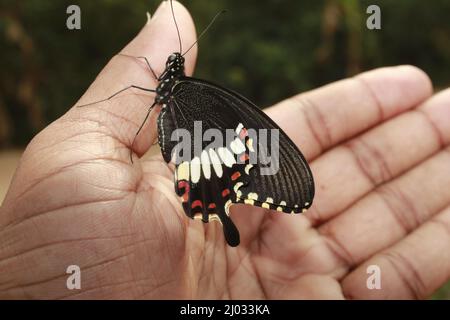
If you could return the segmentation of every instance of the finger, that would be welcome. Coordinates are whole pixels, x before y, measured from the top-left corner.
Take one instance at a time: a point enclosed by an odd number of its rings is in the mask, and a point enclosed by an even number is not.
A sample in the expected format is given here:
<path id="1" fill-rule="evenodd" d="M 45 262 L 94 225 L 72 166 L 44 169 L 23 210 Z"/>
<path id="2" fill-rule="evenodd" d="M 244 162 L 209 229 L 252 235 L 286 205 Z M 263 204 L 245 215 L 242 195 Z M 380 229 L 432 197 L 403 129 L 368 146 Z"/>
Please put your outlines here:
<path id="1" fill-rule="evenodd" d="M 136 89 L 129 89 L 108 101 L 85 107 L 72 110 L 74 115 L 87 123 L 100 124 L 122 143 L 130 147 L 137 131 L 154 99 L 154 94 Z M 180 51 L 179 41 L 169 2 L 165 0 L 159 7 L 154 15 L 137 36 L 120 52 L 128 55 L 137 56 L 145 56 L 157 75 L 162 74 L 167 58 L 171 53 Z M 78 103 L 80 105 L 107 98 L 116 92 L 130 85 L 135 85 L 146 88 L 155 89 L 157 82 L 143 59 L 137 59 L 120 56 L 114 56 Z M 195 42 L 196 38 L 195 28 L 188 12 L 180 3 L 174 1 L 173 6 L 176 19 L 181 36 L 182 48 L 187 48 Z M 133 146 L 138 155 L 147 151 L 156 137 L 156 128 L 155 121 L 159 110 L 155 108 L 146 124 L 145 124 Z M 195 47 L 187 53 L 185 65 L 187 74 L 192 74 L 197 52 Z"/>
<path id="2" fill-rule="evenodd" d="M 450 143 L 450 90 L 447 90 L 426 101 L 421 107 L 402 114 L 372 129 L 366 133 L 322 155 L 311 164 L 317 186 L 314 206 L 306 215 L 317 225 L 333 217 L 379 185 L 399 175 L 435 153 L 446 144 Z"/>
<path id="3" fill-rule="evenodd" d="M 450 207 L 448 207 L 400 242 L 380 253 L 364 263 L 342 280 L 344 294 L 349 297 L 360 299 L 421 299 L 429 297 L 434 291 L 450 279 Z M 375 265 L 380 268 L 381 282 L 381 290 L 368 290 L 366 284 L 368 275 L 366 271 L 369 265 Z"/>
<path id="4" fill-rule="evenodd" d="M 392 68 L 383 68 L 368 72 L 352 79 L 344 80 L 291 98 L 267 110 L 268 115 L 278 123 L 301 149 L 307 159 L 311 160 L 333 145 L 354 135 L 381 121 L 412 107 L 430 95 L 432 89 L 428 77 L 419 69 L 409 66 L 401 66 Z M 311 165 L 316 183 L 316 199 L 313 206 L 309 211 L 315 214 L 315 207 L 321 205 L 326 202 L 320 200 L 324 186 L 319 183 L 327 180 L 321 179 L 320 174 L 328 178 L 332 175 L 337 176 L 332 168 L 323 173 L 315 169 L 314 161 Z M 245 225 L 255 229 L 253 225 L 257 225 L 263 220 L 263 213 L 254 216 L 254 223 L 245 220 Z M 340 194 L 330 204 L 337 202 L 337 205 L 348 202 L 344 195 Z M 240 225 L 239 214 L 236 219 L 239 228 L 246 228 Z M 347 164 L 338 170 L 345 170 L 351 167 Z M 323 129 L 326 135 L 319 137 Z M 258 208 L 252 211 L 262 212 Z M 339 193 L 344 189 L 338 187 Z M 351 119 L 352 126 L 348 126 Z M 385 83 L 387 88 L 382 88 Z M 251 215 L 245 215 L 246 219 Z M 382 89 L 386 91 L 381 94 Z M 406 93 L 406 98 L 402 96 Z"/>
<path id="5" fill-rule="evenodd" d="M 411 66 L 398 66 L 378 69 L 364 73 L 356 77 L 340 81 L 306 93 L 295 96 L 269 109 L 268 113 L 293 140 L 301 149 L 308 161 L 315 158 L 331 147 L 373 126 L 406 110 L 414 107 L 432 94 L 432 85 L 426 74 L 421 70 Z"/>
<path id="6" fill-rule="evenodd" d="M 319 232 L 330 241 L 345 264 L 351 267 L 360 263 L 372 255 L 394 244 L 450 204 L 450 173 L 448 169 L 450 161 L 450 147 L 438 153 L 418 166 L 366 196 L 344 213 L 324 224 L 319 228 Z"/>

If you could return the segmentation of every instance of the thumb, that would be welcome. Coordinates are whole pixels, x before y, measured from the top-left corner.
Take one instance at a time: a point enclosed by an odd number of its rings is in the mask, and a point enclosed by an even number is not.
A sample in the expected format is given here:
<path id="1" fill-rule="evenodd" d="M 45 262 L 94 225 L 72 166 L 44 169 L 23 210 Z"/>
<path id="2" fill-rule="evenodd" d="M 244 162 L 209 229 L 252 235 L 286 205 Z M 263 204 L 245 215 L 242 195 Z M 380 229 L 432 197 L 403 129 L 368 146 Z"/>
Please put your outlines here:
<path id="1" fill-rule="evenodd" d="M 129 89 L 106 101 L 82 108 L 73 108 L 69 113 L 72 117 L 86 119 L 106 127 L 107 133 L 129 148 L 149 108 L 154 100 L 154 94 L 133 88 Z M 180 51 L 180 44 L 169 1 L 163 1 L 154 14 L 140 32 L 120 53 L 128 55 L 146 57 L 151 67 L 158 76 L 162 73 L 168 56 L 172 53 Z M 115 55 L 76 105 L 80 105 L 104 99 L 125 88 L 132 85 L 150 89 L 155 89 L 157 85 L 156 79 L 144 60 L 120 55 Z M 186 49 L 196 41 L 196 34 L 193 20 L 185 7 L 178 2 L 173 1 L 173 10 L 180 34 L 182 47 Z M 157 129 L 155 124 L 160 108 L 155 107 L 142 129 L 133 146 L 135 152 L 140 155 L 145 153 L 149 149 L 157 134 Z M 186 74 L 192 74 L 197 54 L 197 48 L 193 47 L 185 56 Z"/>
<path id="2" fill-rule="evenodd" d="M 63 188 L 48 190 L 48 183 L 38 185 L 37 181 L 43 181 L 49 177 L 62 180 L 57 174 L 76 164 L 96 158 L 120 157 L 128 162 L 129 148 L 137 131 L 154 99 L 154 95 L 144 95 L 136 89 L 130 89 L 107 101 L 82 108 L 74 108 L 40 132 L 26 148 L 2 206 L 2 209 L 9 206 L 9 212 L 15 212 L 14 216 L 0 215 L 0 225 L 22 218 L 31 212 L 41 209 L 43 211 L 51 205 L 58 207 L 60 199 L 67 199 L 67 190 Z M 145 56 L 158 75 L 163 69 L 167 58 L 171 53 L 179 50 L 179 42 L 169 2 L 165 1 L 159 7 L 152 18 L 139 33 L 121 52 L 135 56 Z M 132 58 L 115 55 L 102 71 L 77 104 L 79 105 L 101 100 L 132 84 L 147 88 L 155 89 L 157 83 L 144 61 Z M 182 41 L 182 46 L 186 49 L 196 41 L 194 24 L 187 10 L 179 3 L 174 1 L 173 6 Z M 156 137 L 155 119 L 159 110 L 155 111 L 141 132 L 135 146 L 138 154 L 144 154 Z M 198 48 L 194 47 L 184 56 L 187 74 L 192 73 Z M 22 201 L 13 201 L 17 195 L 21 196 Z M 71 196 L 75 199 L 81 196 L 74 192 Z M 71 181 L 71 185 L 75 185 L 75 180 Z"/>

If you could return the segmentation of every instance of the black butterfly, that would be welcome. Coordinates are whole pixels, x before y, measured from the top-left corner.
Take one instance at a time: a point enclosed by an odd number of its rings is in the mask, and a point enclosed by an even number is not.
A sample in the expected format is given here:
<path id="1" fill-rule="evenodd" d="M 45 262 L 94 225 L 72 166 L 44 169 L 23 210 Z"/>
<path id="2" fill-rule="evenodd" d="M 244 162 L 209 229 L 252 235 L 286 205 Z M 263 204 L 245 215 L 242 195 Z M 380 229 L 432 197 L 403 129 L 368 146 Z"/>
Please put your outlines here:
<path id="1" fill-rule="evenodd" d="M 147 89 L 136 86 L 132 87 L 157 93 L 154 102 L 150 109 L 157 104 L 162 106 L 157 122 L 158 128 L 158 140 L 164 160 L 168 163 L 176 157 L 178 141 L 171 140 L 174 130 L 182 128 L 194 133 L 194 122 L 201 121 L 203 133 L 212 128 L 220 130 L 225 136 L 226 129 L 235 131 L 236 137 L 230 144 L 215 148 L 208 148 L 209 142 L 202 142 L 202 150 L 197 154 L 191 153 L 188 161 L 180 161 L 176 163 L 175 176 L 175 191 L 181 197 L 184 210 L 188 218 L 199 219 L 206 223 L 212 220 L 217 220 L 222 223 L 226 241 L 231 246 L 237 246 L 240 241 L 239 232 L 229 216 L 231 206 L 239 202 L 288 213 L 301 213 L 311 206 L 314 195 L 314 185 L 312 173 L 302 154 L 291 140 L 269 117 L 250 101 L 236 93 L 206 81 L 186 76 L 184 72 L 184 55 L 192 46 L 183 55 L 180 41 L 180 50 L 170 55 L 167 60 L 164 72 L 157 78 L 158 84 L 156 90 Z M 264 166 L 261 156 L 255 149 L 272 149 L 271 141 L 264 146 L 248 134 L 251 129 L 278 129 L 279 135 L 278 144 L 278 171 L 272 174 L 264 175 L 261 170 Z M 129 88 L 125 88 L 102 102 Z M 144 59 L 154 74 L 146 58 L 138 57 Z M 249 159 L 257 159 L 256 163 L 252 163 Z M 148 119 L 148 113 L 143 123 Z"/>

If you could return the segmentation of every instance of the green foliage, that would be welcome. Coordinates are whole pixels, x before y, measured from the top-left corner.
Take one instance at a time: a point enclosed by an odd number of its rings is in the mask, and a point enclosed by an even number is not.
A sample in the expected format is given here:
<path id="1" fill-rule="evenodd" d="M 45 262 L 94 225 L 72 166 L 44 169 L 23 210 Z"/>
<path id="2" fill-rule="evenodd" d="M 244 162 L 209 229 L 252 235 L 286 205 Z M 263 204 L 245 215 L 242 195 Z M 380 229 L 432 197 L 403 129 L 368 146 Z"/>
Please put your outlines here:
<path id="1" fill-rule="evenodd" d="M 182 1 L 191 10 L 199 32 L 203 29 L 214 15 L 224 8 L 228 10 L 201 41 L 196 75 L 237 90 L 263 107 L 291 95 L 379 66 L 409 63 L 423 68 L 432 78 L 437 87 L 447 87 L 450 62 L 450 32 L 448 16 L 450 1 L 440 0 L 428 2 L 418 0 L 396 1 L 321 0 L 317 1 L 255 0 L 240 1 L 234 0 Z M 109 59 L 123 47 L 140 29 L 146 21 L 145 11 L 155 11 L 159 1 L 139 0 L 132 1 L 114 0 L 43 1 L 39 0 L 14 1 L 2 0 L 0 6 L 0 39 L 2 67 L 0 71 L 0 127 L 0 145 L 24 145 L 44 126 L 65 112 L 78 98 Z M 71 4 L 80 5 L 82 13 L 82 30 L 72 32 L 66 28 L 66 7 Z M 379 4 L 382 14 L 382 30 L 367 30 L 366 25 L 366 7 L 371 4 Z"/>

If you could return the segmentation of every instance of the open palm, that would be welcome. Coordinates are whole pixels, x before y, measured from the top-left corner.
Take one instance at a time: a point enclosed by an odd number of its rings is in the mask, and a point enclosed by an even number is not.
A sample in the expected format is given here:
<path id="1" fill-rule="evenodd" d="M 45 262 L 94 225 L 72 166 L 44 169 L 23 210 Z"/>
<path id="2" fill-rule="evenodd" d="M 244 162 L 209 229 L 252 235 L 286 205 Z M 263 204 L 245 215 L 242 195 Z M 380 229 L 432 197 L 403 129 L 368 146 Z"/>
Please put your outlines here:
<path id="1" fill-rule="evenodd" d="M 74 108 L 35 137 L 25 152 L 0 212 L 0 298 L 266 298 L 273 299 L 332 298 L 425 298 L 450 277 L 450 152 L 450 91 L 433 96 L 430 82 L 424 73 L 413 67 L 404 66 L 376 70 L 288 99 L 266 111 L 299 146 L 310 163 L 316 182 L 316 200 L 306 215 L 289 215 L 244 205 L 233 205 L 231 216 L 241 233 L 241 245 L 235 249 L 226 245 L 221 226 L 215 222 L 206 224 L 186 218 L 173 188 L 173 169 L 164 162 L 160 154 L 138 158 L 149 150 L 156 137 L 155 119 L 160 111 L 155 108 L 133 147 L 135 163 L 129 162 L 129 151 L 136 131 L 154 97 L 138 91 L 128 91 L 107 102 L 83 108 Z M 177 39 L 168 4 L 163 3 L 153 18 L 123 52 L 131 55 L 148 57 L 154 69 L 159 73 L 167 56 L 177 48 Z M 154 88 L 156 83 L 143 61 L 116 55 L 80 101 L 85 103 L 101 99 L 130 84 Z M 196 40 L 192 19 L 181 5 L 174 2 L 185 48 Z M 82 290 L 68 290 L 66 269 L 70 264 L 81 267 Z M 381 269 L 382 285 L 380 290 L 367 289 L 368 265 L 376 265 Z M 195 48 L 186 55 L 187 73 L 192 73 L 196 54 Z"/>

